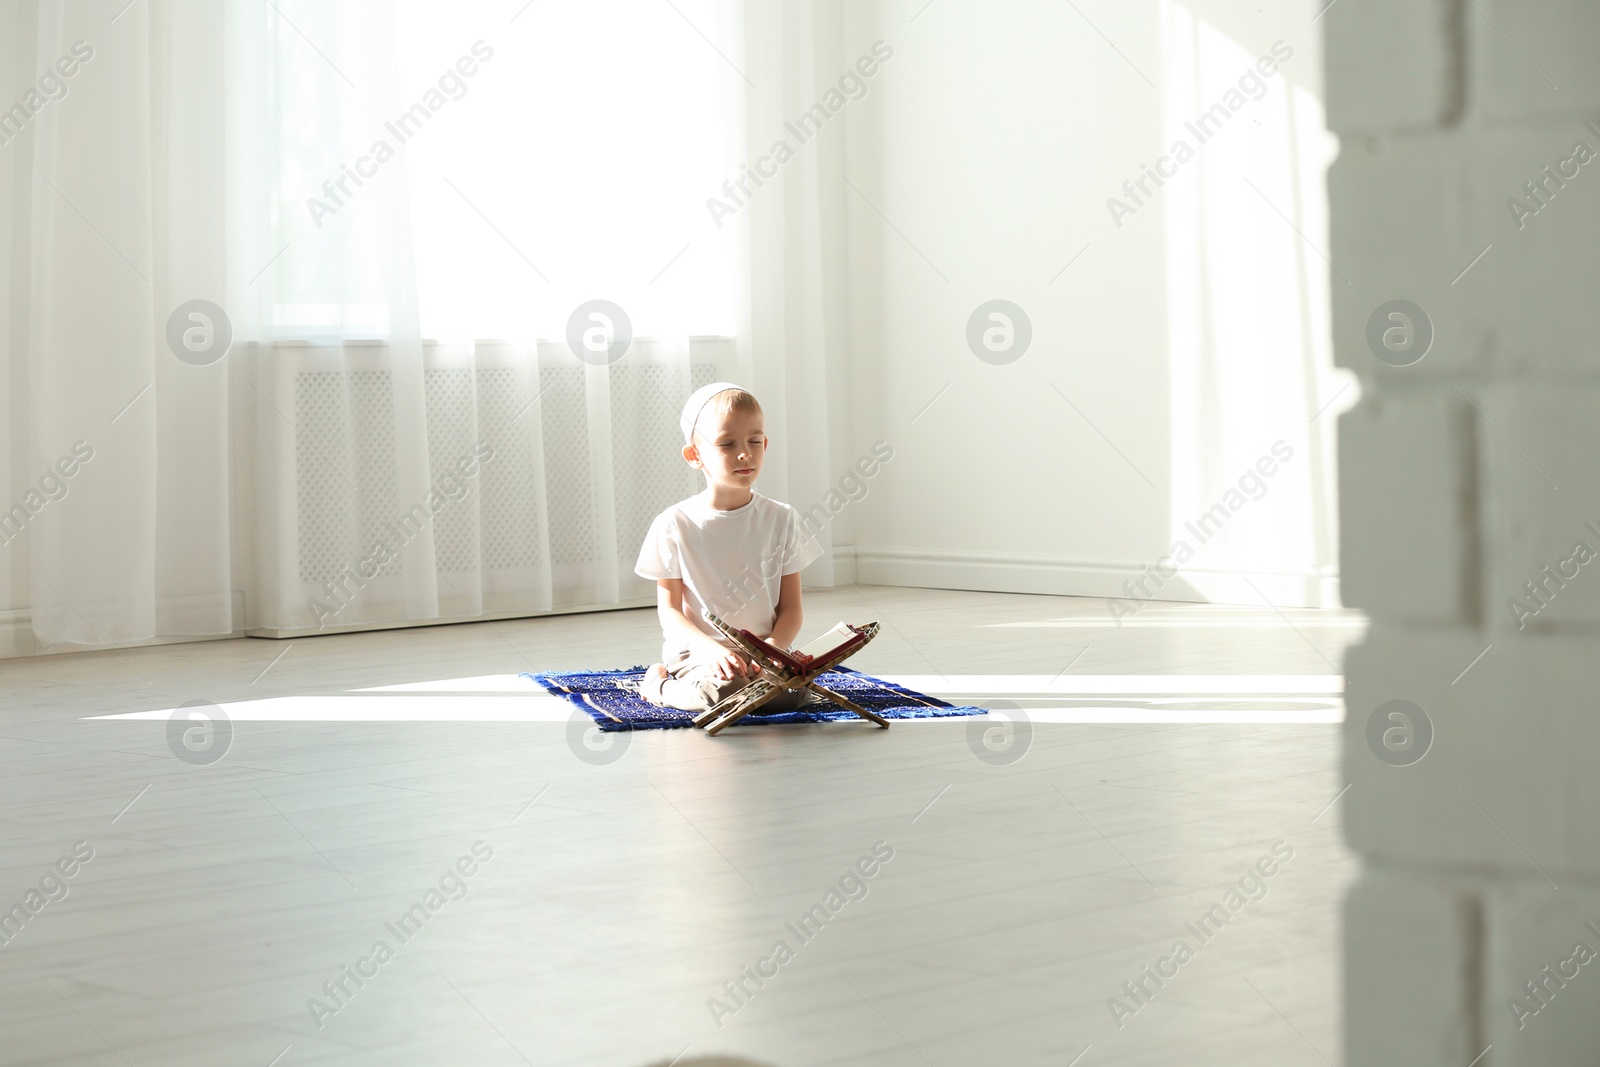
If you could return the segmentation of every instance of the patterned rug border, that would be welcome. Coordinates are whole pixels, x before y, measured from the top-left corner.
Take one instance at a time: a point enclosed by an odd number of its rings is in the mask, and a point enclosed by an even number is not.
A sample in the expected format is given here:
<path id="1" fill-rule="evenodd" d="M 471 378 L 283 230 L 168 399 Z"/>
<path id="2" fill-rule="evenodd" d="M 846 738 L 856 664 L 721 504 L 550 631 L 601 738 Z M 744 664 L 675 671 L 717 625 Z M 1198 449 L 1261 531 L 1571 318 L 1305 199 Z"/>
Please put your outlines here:
<path id="1" fill-rule="evenodd" d="M 645 709 L 632 721 L 620 719 L 591 700 L 589 692 L 567 686 L 560 679 L 642 676 L 649 665 L 638 665 L 630 668 L 578 671 L 522 672 L 521 677 L 535 681 L 551 693 L 561 696 L 592 717 L 602 732 L 693 727 L 693 716 L 689 712 L 651 705 L 636 697 Z M 915 702 L 909 705 L 869 709 L 890 720 L 977 716 L 987 714 L 989 709 L 968 705 L 956 706 L 897 684 L 845 667 L 837 667 L 823 674 L 824 684 L 828 675 L 848 675 Z M 763 715 L 757 711 L 734 726 L 853 721 L 859 718 L 846 708 L 818 703 L 817 710 L 800 709 Z"/>

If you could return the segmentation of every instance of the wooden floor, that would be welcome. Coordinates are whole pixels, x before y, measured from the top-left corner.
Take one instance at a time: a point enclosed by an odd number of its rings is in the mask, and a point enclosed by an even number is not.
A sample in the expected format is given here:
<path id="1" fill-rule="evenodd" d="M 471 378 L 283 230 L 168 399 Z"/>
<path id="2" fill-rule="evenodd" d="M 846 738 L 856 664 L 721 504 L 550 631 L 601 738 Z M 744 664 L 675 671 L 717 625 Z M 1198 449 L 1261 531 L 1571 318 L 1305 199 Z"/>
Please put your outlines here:
<path id="1" fill-rule="evenodd" d="M 1020 707 L 1003 719 L 735 727 L 716 739 L 690 729 L 595 736 L 518 672 L 629 666 L 654 659 L 660 636 L 652 611 L 630 611 L 299 639 L 212 642 L 1 662 L 0 910 L 21 906 L 0 935 L 0 1058 L 9 1065 L 635 1067 L 728 1052 L 780 1067 L 1270 1064 L 1279 1067 L 1340 1063 L 1338 914 L 1356 863 L 1341 839 L 1337 671 L 1362 622 L 1352 613 L 1150 605 L 1116 629 L 1102 600 L 853 586 L 807 594 L 807 638 L 839 620 L 883 622 L 883 633 L 851 666 L 917 684 L 953 702 Z M 170 723 L 170 712 L 194 701 L 225 709 L 227 730 Z"/>

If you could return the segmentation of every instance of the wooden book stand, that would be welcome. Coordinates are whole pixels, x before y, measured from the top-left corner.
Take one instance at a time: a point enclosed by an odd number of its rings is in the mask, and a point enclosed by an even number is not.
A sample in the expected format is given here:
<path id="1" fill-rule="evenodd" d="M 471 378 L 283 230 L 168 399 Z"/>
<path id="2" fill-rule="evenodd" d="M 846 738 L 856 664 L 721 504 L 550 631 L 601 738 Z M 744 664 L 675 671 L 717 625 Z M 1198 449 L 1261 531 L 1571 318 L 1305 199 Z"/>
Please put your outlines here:
<path id="1" fill-rule="evenodd" d="M 694 723 L 713 735 L 764 705 L 784 691 L 806 690 L 817 694 L 884 728 L 890 725 L 885 719 L 818 684 L 815 679 L 862 648 L 876 636 L 880 625 L 876 621 L 860 627 L 842 623 L 817 643 L 827 643 L 837 636 L 845 637 L 842 642 L 812 654 L 784 651 L 743 629 L 735 629 L 714 614 L 707 613 L 709 620 L 761 670 L 760 676 L 693 718 Z"/>

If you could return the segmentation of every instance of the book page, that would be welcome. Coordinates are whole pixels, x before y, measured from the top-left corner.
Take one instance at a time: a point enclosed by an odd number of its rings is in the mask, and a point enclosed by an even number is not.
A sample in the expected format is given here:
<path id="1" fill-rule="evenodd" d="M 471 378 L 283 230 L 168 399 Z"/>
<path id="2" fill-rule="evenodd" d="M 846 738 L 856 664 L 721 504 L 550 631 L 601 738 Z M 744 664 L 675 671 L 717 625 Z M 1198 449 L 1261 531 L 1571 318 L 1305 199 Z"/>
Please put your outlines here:
<path id="1" fill-rule="evenodd" d="M 830 653 L 855 637 L 856 633 L 841 621 L 828 631 L 797 651 L 813 658 L 818 658 Z"/>

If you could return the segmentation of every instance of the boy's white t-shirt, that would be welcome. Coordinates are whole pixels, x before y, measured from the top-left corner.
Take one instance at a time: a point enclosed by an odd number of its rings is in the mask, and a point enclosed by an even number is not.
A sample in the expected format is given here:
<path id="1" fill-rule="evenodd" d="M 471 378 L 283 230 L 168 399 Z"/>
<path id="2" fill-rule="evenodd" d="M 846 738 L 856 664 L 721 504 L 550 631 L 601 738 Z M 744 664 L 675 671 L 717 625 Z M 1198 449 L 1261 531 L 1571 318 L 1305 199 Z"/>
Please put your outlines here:
<path id="1" fill-rule="evenodd" d="M 799 572 L 823 553 L 820 544 L 802 525 L 796 509 L 753 491 L 750 503 L 729 512 L 711 508 L 708 490 L 672 506 L 654 518 L 641 548 L 634 572 L 647 579 L 680 578 L 684 583 L 684 614 L 702 631 L 725 646 L 730 644 L 705 616 L 707 608 L 735 628 L 743 628 L 765 639 L 773 631 L 782 576 Z M 676 650 L 663 643 L 663 661 L 668 662 Z"/>

